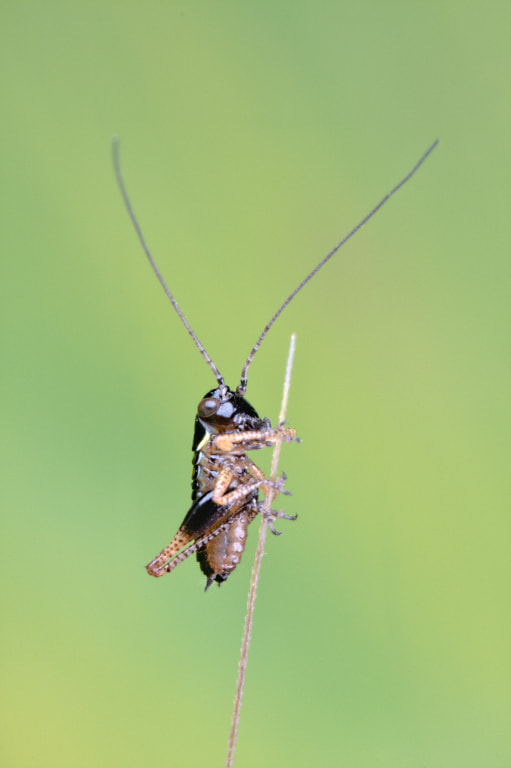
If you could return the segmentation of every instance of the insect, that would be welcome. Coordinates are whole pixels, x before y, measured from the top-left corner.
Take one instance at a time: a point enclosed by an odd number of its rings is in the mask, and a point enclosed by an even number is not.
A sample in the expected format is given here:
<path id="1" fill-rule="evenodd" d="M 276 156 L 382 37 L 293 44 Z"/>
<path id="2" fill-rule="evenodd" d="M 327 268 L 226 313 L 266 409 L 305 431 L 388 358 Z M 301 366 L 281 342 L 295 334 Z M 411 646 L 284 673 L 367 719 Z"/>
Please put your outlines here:
<path id="1" fill-rule="evenodd" d="M 146 567 L 148 574 L 158 577 L 170 572 L 194 552 L 206 579 L 206 591 L 214 581 L 221 585 L 239 563 L 244 550 L 249 523 L 260 513 L 264 515 L 272 532 L 279 535 L 274 526 L 276 518 L 297 519 L 280 511 L 266 510 L 259 499 L 259 493 L 275 495 L 284 492 L 285 475 L 275 480 L 268 479 L 246 453 L 274 444 L 276 440 L 297 441 L 295 430 L 280 425 L 272 429 L 269 419 L 261 418 L 245 398 L 248 369 L 268 332 L 287 305 L 330 259 L 416 172 L 437 145 L 438 140 L 433 143 L 411 170 L 315 267 L 297 286 L 281 305 L 266 325 L 246 360 L 241 373 L 240 383 L 235 391 L 231 390 L 187 321 L 154 262 L 132 208 L 121 172 L 118 139 L 112 141 L 113 162 L 118 184 L 131 221 L 151 266 L 180 319 L 216 378 L 217 387 L 207 392 L 198 405 L 193 443 L 192 505 L 172 541 Z"/>

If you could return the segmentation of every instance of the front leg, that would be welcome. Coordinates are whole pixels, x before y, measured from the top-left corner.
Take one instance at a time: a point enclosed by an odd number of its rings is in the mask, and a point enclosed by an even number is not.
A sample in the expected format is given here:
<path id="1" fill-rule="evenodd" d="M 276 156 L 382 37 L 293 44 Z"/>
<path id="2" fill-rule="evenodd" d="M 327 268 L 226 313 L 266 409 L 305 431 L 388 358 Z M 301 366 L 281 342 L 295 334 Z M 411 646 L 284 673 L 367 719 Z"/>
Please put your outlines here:
<path id="1" fill-rule="evenodd" d="M 273 429 L 269 428 L 268 429 L 238 432 L 229 432 L 221 434 L 215 436 L 214 441 L 217 447 L 222 451 L 229 452 L 237 445 L 244 447 L 247 450 L 255 449 L 271 445 L 280 439 L 289 442 L 294 440 L 299 441 L 296 437 L 296 430 L 292 429 L 284 429 L 282 424 Z"/>

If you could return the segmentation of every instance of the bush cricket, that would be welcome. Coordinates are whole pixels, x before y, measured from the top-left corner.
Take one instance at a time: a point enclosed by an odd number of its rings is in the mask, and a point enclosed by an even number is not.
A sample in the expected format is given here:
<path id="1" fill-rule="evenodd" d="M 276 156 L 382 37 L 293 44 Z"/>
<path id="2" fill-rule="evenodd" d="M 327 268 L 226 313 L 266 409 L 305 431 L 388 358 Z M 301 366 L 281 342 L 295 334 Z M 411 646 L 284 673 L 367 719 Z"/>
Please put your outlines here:
<path id="1" fill-rule="evenodd" d="M 130 202 L 121 172 L 118 139 L 112 141 L 113 163 L 118 184 L 128 213 L 150 265 L 182 322 L 216 379 L 217 387 L 207 392 L 198 405 L 193 443 L 192 505 L 172 541 L 146 567 L 148 574 L 158 577 L 170 572 L 194 552 L 206 579 L 206 591 L 215 580 L 220 586 L 240 562 L 245 546 L 248 526 L 258 513 L 264 514 L 273 533 L 279 535 L 274 526 L 276 518 L 297 519 L 277 510 L 264 511 L 258 493 L 270 494 L 287 493 L 284 489 L 285 475 L 272 482 L 249 457 L 246 452 L 272 445 L 277 439 L 287 441 L 297 440 L 295 430 L 280 424 L 273 429 L 268 418 L 261 418 L 245 398 L 248 369 L 268 332 L 288 304 L 330 259 L 416 172 L 437 145 L 439 140 L 434 142 L 410 171 L 314 268 L 287 297 L 266 325 L 244 363 L 236 391 L 230 389 L 186 319 L 153 260 Z"/>

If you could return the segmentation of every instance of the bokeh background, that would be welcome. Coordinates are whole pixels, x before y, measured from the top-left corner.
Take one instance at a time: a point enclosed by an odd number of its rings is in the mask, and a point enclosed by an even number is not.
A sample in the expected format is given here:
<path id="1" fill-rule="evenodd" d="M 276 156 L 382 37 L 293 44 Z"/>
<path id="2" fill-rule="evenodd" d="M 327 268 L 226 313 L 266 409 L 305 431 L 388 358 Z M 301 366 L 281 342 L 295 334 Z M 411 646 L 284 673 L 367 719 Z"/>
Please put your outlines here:
<path id="1" fill-rule="evenodd" d="M 143 566 L 170 540 L 189 507 L 192 429 L 196 404 L 215 382 L 151 273 L 123 208 L 111 167 L 109 139 L 121 136 L 124 172 L 137 214 L 159 265 L 195 330 L 233 387 L 245 357 L 272 312 L 315 263 L 405 174 L 436 137 L 442 142 L 420 172 L 293 302 L 266 340 L 251 369 L 248 398 L 264 416 L 277 417 L 290 332 L 298 334 L 288 418 L 304 441 L 284 448 L 281 464 L 293 494 L 284 505 L 299 521 L 283 525 L 285 536 L 267 541 L 235 764 L 242 766 L 434 766 L 438 768 L 501 768 L 511 764 L 510 723 L 509 320 L 509 7 L 508 3 L 125 2 L 2 2 L 1 13 L 2 98 L 2 279 L 2 728 L 0 762 L 7 768 L 55 768 L 223 765 L 257 524 L 253 524 L 245 561 L 222 588 L 203 593 L 204 578 L 192 559 L 161 580 L 149 579 Z"/>

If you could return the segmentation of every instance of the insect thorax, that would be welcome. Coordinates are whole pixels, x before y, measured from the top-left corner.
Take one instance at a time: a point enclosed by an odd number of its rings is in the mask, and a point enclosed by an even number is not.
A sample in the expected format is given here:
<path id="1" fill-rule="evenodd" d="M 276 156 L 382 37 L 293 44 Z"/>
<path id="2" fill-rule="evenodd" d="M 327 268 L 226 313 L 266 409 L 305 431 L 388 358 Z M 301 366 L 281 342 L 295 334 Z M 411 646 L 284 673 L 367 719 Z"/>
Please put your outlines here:
<path id="1" fill-rule="evenodd" d="M 233 463 L 233 457 L 215 449 L 213 441 L 216 435 L 227 432 L 241 432 L 249 430 L 258 430 L 269 425 L 268 419 L 262 420 L 255 410 L 245 398 L 225 387 L 219 387 L 208 392 L 200 402 L 195 420 L 194 435 L 192 448 L 194 452 L 192 462 L 194 468 L 192 478 L 192 499 L 195 500 L 213 488 L 218 471 L 227 464 Z"/>

